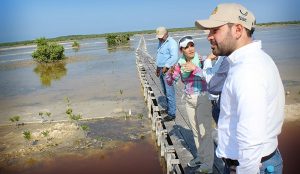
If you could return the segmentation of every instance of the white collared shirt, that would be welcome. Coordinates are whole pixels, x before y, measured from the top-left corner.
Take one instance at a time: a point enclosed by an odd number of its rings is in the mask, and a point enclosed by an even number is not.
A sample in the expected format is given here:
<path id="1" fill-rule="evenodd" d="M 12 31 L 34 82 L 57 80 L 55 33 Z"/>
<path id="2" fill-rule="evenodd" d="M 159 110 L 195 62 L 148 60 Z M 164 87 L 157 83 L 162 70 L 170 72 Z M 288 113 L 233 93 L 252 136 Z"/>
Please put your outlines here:
<path id="1" fill-rule="evenodd" d="M 240 161 L 236 173 L 249 174 L 259 173 L 259 165 L 262 157 L 269 155 L 277 148 L 278 144 L 277 136 L 280 134 L 284 118 L 284 108 L 285 100 L 283 84 L 276 66 L 271 57 L 264 52 L 261 48 L 261 41 L 254 41 L 234 51 L 229 57 L 230 69 L 222 91 L 221 102 L 221 109 L 218 124 L 218 146 L 216 151 L 216 155 L 221 158 L 228 158 Z"/>

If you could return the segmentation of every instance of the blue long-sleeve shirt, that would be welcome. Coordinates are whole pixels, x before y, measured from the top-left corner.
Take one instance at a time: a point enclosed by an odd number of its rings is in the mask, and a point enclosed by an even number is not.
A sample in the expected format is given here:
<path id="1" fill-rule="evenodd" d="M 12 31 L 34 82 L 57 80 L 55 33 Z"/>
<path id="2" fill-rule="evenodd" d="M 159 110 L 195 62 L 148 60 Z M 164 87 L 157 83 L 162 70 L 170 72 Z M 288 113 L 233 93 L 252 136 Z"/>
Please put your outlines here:
<path id="1" fill-rule="evenodd" d="M 210 80 L 210 82 L 208 84 L 208 89 L 209 93 L 216 95 L 217 95 L 221 94 L 225 80 L 226 80 L 227 74 L 229 70 L 229 63 L 227 59 L 227 57 L 224 57 L 217 72 L 215 74 Z"/>
<path id="2" fill-rule="evenodd" d="M 178 59 L 178 47 L 177 43 L 173 38 L 169 36 L 164 43 L 159 43 L 157 51 L 156 62 L 157 67 L 165 67 L 169 68 L 175 64 L 177 63 Z"/>

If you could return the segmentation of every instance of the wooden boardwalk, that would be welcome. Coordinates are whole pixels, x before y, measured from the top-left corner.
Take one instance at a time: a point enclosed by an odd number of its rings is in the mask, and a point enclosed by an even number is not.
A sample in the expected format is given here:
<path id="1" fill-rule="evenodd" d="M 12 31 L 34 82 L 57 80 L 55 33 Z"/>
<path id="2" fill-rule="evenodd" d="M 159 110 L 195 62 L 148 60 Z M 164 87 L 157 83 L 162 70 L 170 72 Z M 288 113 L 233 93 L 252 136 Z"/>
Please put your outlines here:
<path id="1" fill-rule="evenodd" d="M 189 122 L 186 113 L 185 106 L 181 98 L 183 94 L 183 84 L 179 82 L 176 86 L 176 106 L 177 104 L 176 118 L 174 121 L 166 122 L 162 122 L 162 117 L 166 101 L 163 92 L 162 92 L 159 78 L 155 76 L 156 69 L 155 60 L 148 53 L 144 37 L 142 35 L 137 49 L 136 50 L 136 63 L 140 80 L 144 93 L 145 100 L 149 112 L 148 116 L 152 123 L 152 129 L 156 134 L 157 145 L 160 147 L 161 153 L 161 157 L 164 157 L 167 165 L 167 173 L 194 173 L 196 168 L 191 168 L 186 165 L 196 154 L 196 148 L 193 140 L 193 136 Z M 223 169 L 223 161 L 215 157 L 214 173 L 222 173 Z"/>

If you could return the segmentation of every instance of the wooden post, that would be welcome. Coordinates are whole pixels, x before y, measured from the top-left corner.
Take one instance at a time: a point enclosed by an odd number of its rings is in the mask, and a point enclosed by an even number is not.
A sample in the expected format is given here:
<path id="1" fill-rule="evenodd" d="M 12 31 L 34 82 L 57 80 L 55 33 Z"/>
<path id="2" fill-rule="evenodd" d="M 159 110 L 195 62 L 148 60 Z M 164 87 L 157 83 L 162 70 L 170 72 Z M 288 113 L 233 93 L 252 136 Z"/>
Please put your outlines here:
<path id="1" fill-rule="evenodd" d="M 156 129 L 156 123 L 155 125 L 156 121 L 156 120 L 158 116 L 158 112 L 154 111 L 153 110 L 153 115 L 151 121 L 152 127 L 152 131 L 155 131 Z"/>

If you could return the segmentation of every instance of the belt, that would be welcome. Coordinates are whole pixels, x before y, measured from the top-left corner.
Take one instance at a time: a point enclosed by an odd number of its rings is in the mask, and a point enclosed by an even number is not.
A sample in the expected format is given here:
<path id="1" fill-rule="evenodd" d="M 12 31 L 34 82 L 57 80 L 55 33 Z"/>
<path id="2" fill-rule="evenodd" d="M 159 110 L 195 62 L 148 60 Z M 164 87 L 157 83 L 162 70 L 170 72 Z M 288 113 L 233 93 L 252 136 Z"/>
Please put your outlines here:
<path id="1" fill-rule="evenodd" d="M 227 158 L 222 158 L 222 159 L 226 165 L 230 167 L 231 166 L 239 166 L 239 164 L 238 160 L 234 160 Z M 277 150 L 277 148 L 275 151 L 270 154 L 266 156 L 261 158 L 261 163 L 266 161 L 273 157 L 275 154 Z"/>
<path id="2" fill-rule="evenodd" d="M 239 164 L 238 160 L 234 160 L 227 158 L 222 158 L 222 159 L 226 165 L 226 166 L 230 167 L 231 166 L 239 166 Z"/>
<path id="3" fill-rule="evenodd" d="M 264 162 L 268 160 L 274 156 L 276 154 L 277 150 L 276 148 L 275 151 L 268 155 L 269 156 L 262 157 L 261 162 Z"/>
<path id="4" fill-rule="evenodd" d="M 161 70 L 162 69 L 165 67 L 157 67 L 157 69 Z M 167 70 L 171 69 L 167 67 L 166 67 Z"/>

